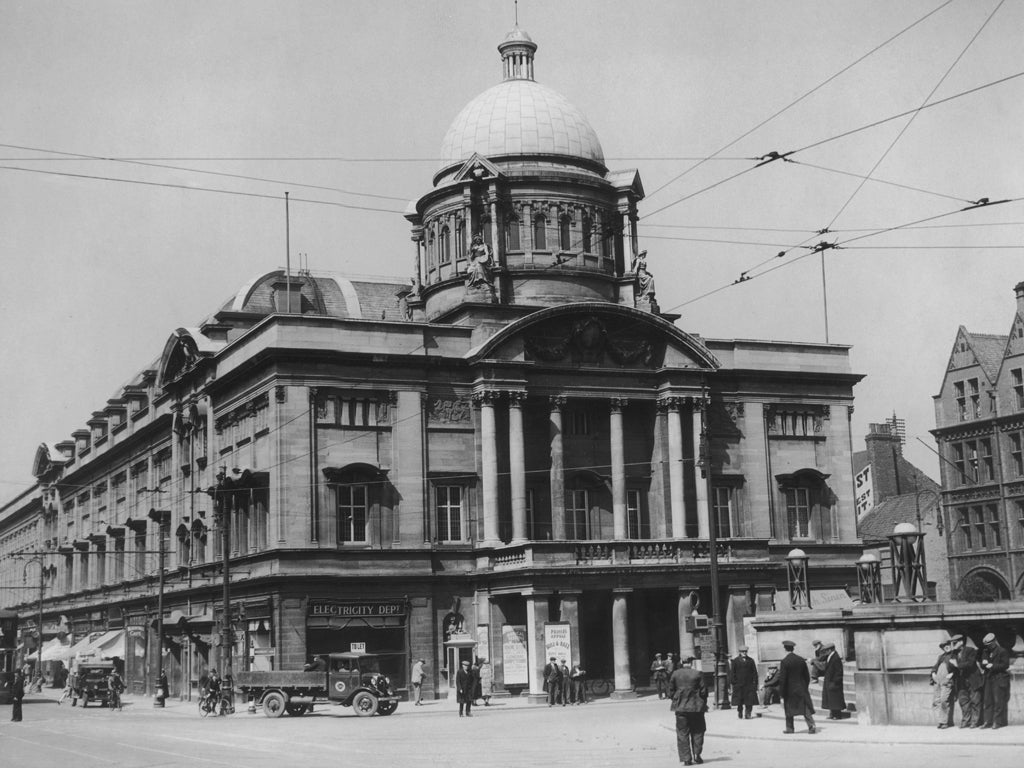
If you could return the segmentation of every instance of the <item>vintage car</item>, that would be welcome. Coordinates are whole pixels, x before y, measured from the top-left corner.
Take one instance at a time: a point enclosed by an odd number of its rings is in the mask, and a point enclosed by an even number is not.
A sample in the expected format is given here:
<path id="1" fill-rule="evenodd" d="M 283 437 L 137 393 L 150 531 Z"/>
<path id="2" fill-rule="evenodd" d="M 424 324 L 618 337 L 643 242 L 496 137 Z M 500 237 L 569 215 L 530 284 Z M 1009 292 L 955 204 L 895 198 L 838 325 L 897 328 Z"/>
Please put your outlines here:
<path id="1" fill-rule="evenodd" d="M 82 661 L 78 665 L 75 676 L 72 693 L 72 707 L 80 701 L 84 708 L 91 702 L 100 702 L 102 706 L 109 706 L 111 698 L 107 678 L 116 667 L 113 661 Z"/>

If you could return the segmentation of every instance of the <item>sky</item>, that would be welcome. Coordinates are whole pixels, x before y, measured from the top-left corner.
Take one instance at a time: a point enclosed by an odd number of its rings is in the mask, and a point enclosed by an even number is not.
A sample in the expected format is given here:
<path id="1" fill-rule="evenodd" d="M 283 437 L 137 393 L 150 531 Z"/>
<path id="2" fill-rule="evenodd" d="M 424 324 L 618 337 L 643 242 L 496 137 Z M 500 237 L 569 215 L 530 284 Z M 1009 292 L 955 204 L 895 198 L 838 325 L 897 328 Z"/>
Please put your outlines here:
<path id="1" fill-rule="evenodd" d="M 66 439 L 160 353 L 175 328 L 198 325 L 255 275 L 286 266 L 285 192 L 290 193 L 290 260 L 321 274 L 411 276 L 415 251 L 402 211 L 429 190 L 446 129 L 463 106 L 502 77 L 497 45 L 516 23 L 513 1 L 332 2 L 249 0 L 114 1 L 0 0 L 0 259 L 6 284 L 0 294 L 0 501 L 32 485 L 31 466 L 38 445 Z M 1024 76 L 1019 50 L 1024 8 L 1022 0 L 640 1 L 521 0 L 518 23 L 537 44 L 535 77 L 580 108 L 595 128 L 611 170 L 637 168 L 645 188 L 638 226 L 663 311 L 676 312 L 681 329 L 705 337 L 826 342 L 832 343 L 850 345 L 852 369 L 866 378 L 855 388 L 854 449 L 861 450 L 868 425 L 896 415 L 906 421 L 908 458 L 936 478 L 933 406 L 958 327 L 1005 335 L 1015 314 L 1014 285 L 1024 279 Z M 1010 202 L 961 210 L 982 197 Z M 770 152 L 792 153 L 787 159 L 758 164 Z"/>

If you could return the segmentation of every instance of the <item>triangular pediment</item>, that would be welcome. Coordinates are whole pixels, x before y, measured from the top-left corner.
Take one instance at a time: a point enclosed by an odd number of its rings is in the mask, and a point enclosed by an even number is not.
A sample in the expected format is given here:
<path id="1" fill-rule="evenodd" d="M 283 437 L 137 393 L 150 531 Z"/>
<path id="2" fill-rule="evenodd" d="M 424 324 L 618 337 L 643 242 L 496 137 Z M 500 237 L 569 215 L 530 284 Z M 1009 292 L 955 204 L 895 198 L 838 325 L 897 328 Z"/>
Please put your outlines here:
<path id="1" fill-rule="evenodd" d="M 454 177 L 454 181 L 478 180 L 489 178 L 499 178 L 503 175 L 498 167 L 486 158 L 478 153 L 474 153 L 460 168 Z"/>
<path id="2" fill-rule="evenodd" d="M 1024 317 L 1019 313 L 1017 313 L 1011 326 L 1004 357 L 1008 357 L 1024 354 Z"/>

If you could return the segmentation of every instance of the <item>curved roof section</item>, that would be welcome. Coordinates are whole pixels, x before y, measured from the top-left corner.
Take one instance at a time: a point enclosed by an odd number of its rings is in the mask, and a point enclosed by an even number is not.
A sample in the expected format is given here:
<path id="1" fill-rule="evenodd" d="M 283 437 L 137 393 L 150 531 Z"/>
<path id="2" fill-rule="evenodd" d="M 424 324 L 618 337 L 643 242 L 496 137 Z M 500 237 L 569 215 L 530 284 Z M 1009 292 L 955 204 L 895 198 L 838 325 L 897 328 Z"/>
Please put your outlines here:
<path id="1" fill-rule="evenodd" d="M 507 341 L 532 326 L 559 318 L 584 314 L 593 315 L 615 316 L 628 319 L 631 323 L 651 327 L 661 333 L 687 351 L 701 366 L 711 369 L 721 368 L 721 363 L 699 339 L 683 331 L 664 319 L 651 313 L 620 305 L 592 302 L 582 302 L 536 311 L 504 327 L 484 342 L 466 353 L 463 358 L 471 362 L 486 358 Z"/>
<path id="2" fill-rule="evenodd" d="M 506 81 L 489 88 L 466 105 L 451 124 L 443 140 L 440 155 L 442 168 L 463 162 L 475 153 L 488 157 L 516 155 L 554 155 L 576 157 L 604 164 L 604 154 L 596 133 L 583 113 L 557 92 L 532 80 L 519 79 Z"/>
<path id="3" fill-rule="evenodd" d="M 299 287 L 299 307 L 293 307 L 293 313 L 322 315 L 341 318 L 387 320 L 405 320 L 396 298 L 399 291 L 410 286 L 409 280 L 385 277 L 361 278 L 329 277 L 304 273 L 291 276 L 291 285 Z M 269 315 L 279 312 L 275 296 L 287 278 L 284 269 L 263 274 L 246 283 L 223 309 L 230 311 Z"/>

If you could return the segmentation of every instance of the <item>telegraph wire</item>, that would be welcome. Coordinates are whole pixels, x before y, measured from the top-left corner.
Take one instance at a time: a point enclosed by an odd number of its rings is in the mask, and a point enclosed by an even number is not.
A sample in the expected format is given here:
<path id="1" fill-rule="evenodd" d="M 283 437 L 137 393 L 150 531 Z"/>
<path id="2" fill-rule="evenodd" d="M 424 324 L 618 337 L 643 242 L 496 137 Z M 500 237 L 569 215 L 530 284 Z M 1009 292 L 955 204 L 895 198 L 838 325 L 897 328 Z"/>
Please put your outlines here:
<path id="1" fill-rule="evenodd" d="M 713 158 L 734 145 L 828 84 L 896 39 L 950 4 L 953 0 L 946 1 L 895 34 L 797 98 L 718 150 L 709 157 Z M 653 191 L 648 198 L 653 196 L 703 164 L 703 160 L 687 169 Z"/>
<path id="2" fill-rule="evenodd" d="M 798 160 L 791 160 L 795 164 L 827 172 L 861 179 L 865 181 L 871 181 L 875 183 L 923 193 L 941 198 L 963 202 L 970 202 L 964 198 L 937 192 L 913 186 L 876 178 L 870 176 L 827 167 Z"/>

